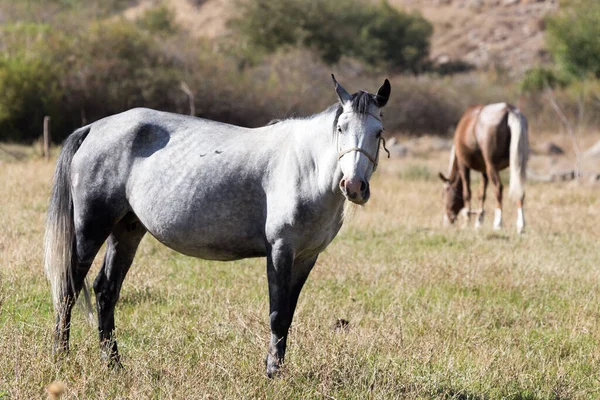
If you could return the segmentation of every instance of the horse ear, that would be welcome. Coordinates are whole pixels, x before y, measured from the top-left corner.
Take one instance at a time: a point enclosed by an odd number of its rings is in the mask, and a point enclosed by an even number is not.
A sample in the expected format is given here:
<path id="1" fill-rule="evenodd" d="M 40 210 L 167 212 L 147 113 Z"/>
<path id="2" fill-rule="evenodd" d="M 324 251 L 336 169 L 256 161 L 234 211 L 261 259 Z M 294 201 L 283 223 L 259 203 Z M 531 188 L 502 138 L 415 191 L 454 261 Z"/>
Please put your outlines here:
<path id="1" fill-rule="evenodd" d="M 332 77 L 334 84 L 336 93 L 338 97 L 341 104 L 343 105 L 348 102 L 351 101 L 352 97 L 336 80 L 334 75 L 332 73 Z"/>
<path id="2" fill-rule="evenodd" d="M 387 103 L 388 102 L 391 91 L 391 87 L 390 83 L 388 79 L 385 79 L 384 83 L 378 90 L 376 97 L 377 106 L 380 108 L 384 107 Z"/>
<path id="3" fill-rule="evenodd" d="M 441 180 L 445 183 L 449 183 L 450 182 L 448 178 L 447 178 L 440 172 L 439 171 L 438 175 Z"/>

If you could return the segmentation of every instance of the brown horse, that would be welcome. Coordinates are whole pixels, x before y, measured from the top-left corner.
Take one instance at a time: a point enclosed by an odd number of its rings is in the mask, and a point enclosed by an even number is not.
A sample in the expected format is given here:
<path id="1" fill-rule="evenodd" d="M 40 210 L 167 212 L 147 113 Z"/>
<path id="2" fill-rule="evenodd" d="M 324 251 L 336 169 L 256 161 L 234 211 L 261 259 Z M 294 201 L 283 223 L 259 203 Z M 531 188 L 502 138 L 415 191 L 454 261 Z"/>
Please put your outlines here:
<path id="1" fill-rule="evenodd" d="M 502 196 L 503 186 L 498 172 L 510 166 L 510 177 L 509 196 L 517 202 L 518 212 L 516 225 L 518 233 L 522 233 L 525 223 L 523 211 L 525 171 L 529 151 L 527 118 L 515 107 L 505 103 L 472 106 L 465 111 L 456 129 L 450 158 L 449 177 L 439 174 L 444 183 L 446 210 L 444 219 L 453 224 L 460 213 L 466 217 L 467 223 L 471 214 L 477 215 L 476 228 L 481 226 L 484 216 L 484 205 L 488 180 L 490 178 L 494 186 L 497 202 L 493 227 L 500 230 L 502 222 Z M 471 211 L 470 169 L 481 172 L 483 176 L 480 197 L 481 210 Z"/>

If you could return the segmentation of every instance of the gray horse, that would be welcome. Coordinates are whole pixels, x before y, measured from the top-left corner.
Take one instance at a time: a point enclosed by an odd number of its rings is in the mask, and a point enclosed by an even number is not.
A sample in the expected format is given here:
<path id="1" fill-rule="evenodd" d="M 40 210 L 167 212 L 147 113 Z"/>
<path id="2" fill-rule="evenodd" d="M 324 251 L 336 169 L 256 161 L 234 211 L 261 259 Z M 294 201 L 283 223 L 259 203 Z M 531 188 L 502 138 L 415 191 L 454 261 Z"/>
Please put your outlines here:
<path id="1" fill-rule="evenodd" d="M 54 351 L 60 353 L 68 351 L 71 311 L 95 256 L 106 240 L 107 248 L 102 266 L 93 286 L 96 296 L 99 336 L 103 356 L 113 365 L 120 365 L 114 333 L 114 311 L 123 281 L 143 236 L 148 232 L 168 247 L 184 254 L 205 259 L 226 261 L 252 257 L 266 257 L 270 306 L 271 339 L 266 360 L 266 372 L 269 377 L 276 373 L 284 359 L 288 331 L 300 292 L 319 255 L 335 237 L 342 225 L 345 200 L 364 205 L 370 197 L 369 180 L 377 165 L 382 131 L 381 109 L 387 102 L 392 88 L 387 79 L 375 95 L 363 91 L 350 95 L 332 76 L 339 102 L 320 113 L 304 119 L 288 119 L 263 127 L 252 129 L 191 117 L 145 109 L 135 109 L 97 121 L 74 132 L 65 142 L 57 163 L 45 235 L 45 269 L 51 283 L 54 304 L 57 314 Z"/>

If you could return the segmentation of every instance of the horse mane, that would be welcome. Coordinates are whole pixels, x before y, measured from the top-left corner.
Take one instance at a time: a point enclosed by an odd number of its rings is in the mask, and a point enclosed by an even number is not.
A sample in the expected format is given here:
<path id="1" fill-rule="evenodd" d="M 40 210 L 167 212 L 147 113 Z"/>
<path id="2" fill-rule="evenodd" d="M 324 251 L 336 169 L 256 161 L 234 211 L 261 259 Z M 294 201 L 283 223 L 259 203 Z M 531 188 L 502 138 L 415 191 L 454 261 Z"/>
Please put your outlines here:
<path id="1" fill-rule="evenodd" d="M 365 91 L 361 90 L 351 96 L 351 106 L 353 111 L 359 114 L 368 114 L 371 106 L 376 104 L 375 96 Z M 283 122 L 293 120 L 308 120 L 318 116 L 331 113 L 335 110 L 335 116 L 333 124 L 333 129 L 335 129 L 340 116 L 343 111 L 343 107 L 338 101 L 321 112 L 309 116 L 303 117 L 278 118 L 270 120 L 266 125 L 267 126 L 274 125 Z"/>
<path id="2" fill-rule="evenodd" d="M 375 96 L 365 91 L 362 90 L 352 95 L 351 101 L 351 105 L 354 112 L 361 114 L 368 114 L 370 109 L 371 105 L 376 105 Z"/>

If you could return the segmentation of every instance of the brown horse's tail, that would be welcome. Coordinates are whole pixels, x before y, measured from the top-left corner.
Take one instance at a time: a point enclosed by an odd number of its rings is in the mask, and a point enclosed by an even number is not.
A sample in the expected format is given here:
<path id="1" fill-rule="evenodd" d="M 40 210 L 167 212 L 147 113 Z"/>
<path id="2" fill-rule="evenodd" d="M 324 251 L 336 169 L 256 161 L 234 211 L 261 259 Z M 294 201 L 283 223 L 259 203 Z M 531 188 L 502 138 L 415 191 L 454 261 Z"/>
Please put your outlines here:
<path id="1" fill-rule="evenodd" d="M 529 149 L 528 132 L 528 123 L 526 118 L 517 108 L 509 108 L 508 125 L 511 131 L 510 150 L 510 177 L 509 196 L 515 200 L 521 200 L 524 195 L 524 184 L 526 177 L 526 166 L 528 158 Z"/>

